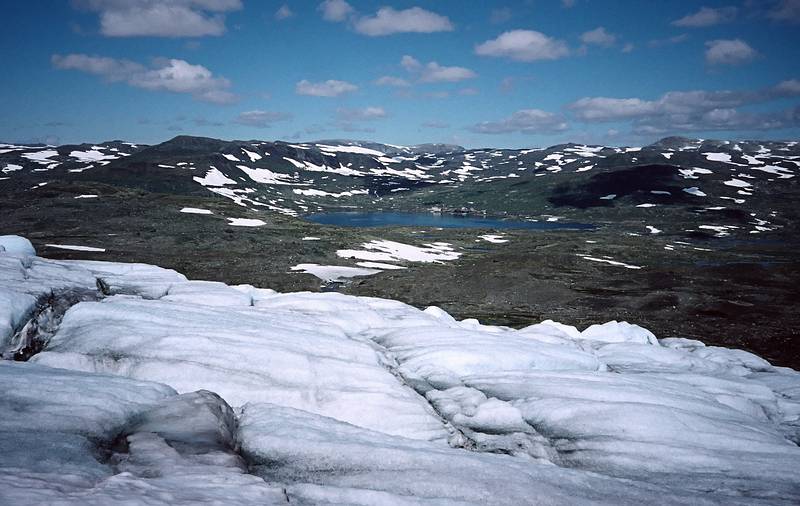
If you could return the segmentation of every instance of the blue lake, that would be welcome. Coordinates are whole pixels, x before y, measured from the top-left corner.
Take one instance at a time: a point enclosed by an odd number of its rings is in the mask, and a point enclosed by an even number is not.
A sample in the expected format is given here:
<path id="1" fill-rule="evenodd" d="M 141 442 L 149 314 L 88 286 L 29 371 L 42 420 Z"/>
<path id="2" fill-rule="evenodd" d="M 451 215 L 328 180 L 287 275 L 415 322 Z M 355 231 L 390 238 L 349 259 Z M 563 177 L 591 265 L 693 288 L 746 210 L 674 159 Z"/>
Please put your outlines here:
<path id="1" fill-rule="evenodd" d="M 594 229 L 594 225 L 588 224 L 564 222 L 538 222 L 489 218 L 423 213 L 377 212 L 335 212 L 307 215 L 305 219 L 320 224 L 350 227 L 410 226 L 453 228 L 521 229 L 535 229 L 542 230 L 565 229 Z"/>

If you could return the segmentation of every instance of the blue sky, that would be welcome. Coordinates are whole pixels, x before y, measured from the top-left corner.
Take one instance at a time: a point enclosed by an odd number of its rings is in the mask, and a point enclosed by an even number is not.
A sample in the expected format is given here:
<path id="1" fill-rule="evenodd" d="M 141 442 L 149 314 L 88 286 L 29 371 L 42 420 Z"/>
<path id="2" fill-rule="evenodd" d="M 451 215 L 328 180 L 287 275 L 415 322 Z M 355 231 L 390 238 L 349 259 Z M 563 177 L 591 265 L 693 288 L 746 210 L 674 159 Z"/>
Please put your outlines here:
<path id="1" fill-rule="evenodd" d="M 0 32 L 0 57 L 7 67 L 0 85 L 0 140 L 15 142 L 96 142 L 115 138 L 153 144 L 183 133 L 230 139 L 300 140 L 354 138 L 399 144 L 451 142 L 468 146 L 527 147 L 569 142 L 640 145 L 668 135 L 720 138 L 797 139 L 800 135 L 800 0 L 643 2 L 639 0 L 533 0 L 494 2 L 380 0 L 272 1 L 224 0 L 56 0 L 45 2 L 4 1 L 4 30 Z"/>

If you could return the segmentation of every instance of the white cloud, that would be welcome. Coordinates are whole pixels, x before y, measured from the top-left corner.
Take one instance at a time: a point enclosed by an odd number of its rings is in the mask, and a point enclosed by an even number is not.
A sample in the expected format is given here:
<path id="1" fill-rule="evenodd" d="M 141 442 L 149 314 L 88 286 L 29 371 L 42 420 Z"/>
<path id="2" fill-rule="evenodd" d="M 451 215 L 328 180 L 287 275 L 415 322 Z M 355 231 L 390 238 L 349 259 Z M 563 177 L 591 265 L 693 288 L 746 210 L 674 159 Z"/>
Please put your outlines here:
<path id="1" fill-rule="evenodd" d="M 318 8 L 322 13 L 324 20 L 332 22 L 341 22 L 346 20 L 355 11 L 349 3 L 344 0 L 325 0 L 320 4 Z"/>
<path id="2" fill-rule="evenodd" d="M 484 56 L 504 57 L 519 61 L 552 60 L 564 57 L 569 54 L 569 49 L 563 41 L 549 37 L 539 32 L 530 30 L 511 30 L 503 33 L 495 39 L 489 40 L 475 47 L 476 54 Z"/>
<path id="3" fill-rule="evenodd" d="M 783 98 L 800 96 L 800 80 L 790 79 L 771 87 L 747 91 L 669 91 L 653 101 L 636 98 L 585 97 L 566 106 L 579 120 L 589 122 L 607 122 L 632 120 L 636 131 L 648 134 L 661 134 L 679 132 L 752 129 L 757 130 L 780 128 L 797 125 L 800 121 L 796 110 L 751 113 L 739 110 L 739 107 L 772 101 Z"/>
<path id="4" fill-rule="evenodd" d="M 624 53 L 628 53 L 632 52 L 635 48 L 635 45 L 632 43 L 626 43 L 623 47 L 621 51 Z"/>
<path id="5" fill-rule="evenodd" d="M 225 13 L 243 8 L 240 0 L 78 0 L 74 3 L 81 8 L 100 13 L 100 30 L 103 35 L 115 37 L 144 36 L 169 37 L 187 37 L 218 36 L 225 32 Z"/>
<path id="6" fill-rule="evenodd" d="M 422 70 L 420 78 L 420 82 L 432 83 L 435 82 L 456 82 L 477 77 L 475 72 L 467 68 L 455 66 L 442 66 L 435 62 L 429 62 Z"/>
<path id="7" fill-rule="evenodd" d="M 578 100 L 569 105 L 569 109 L 575 111 L 576 116 L 585 121 L 613 121 L 613 120 L 643 116 L 655 112 L 657 106 L 654 102 L 646 101 L 636 98 L 626 98 L 622 99 L 603 97 L 586 97 Z"/>
<path id="8" fill-rule="evenodd" d="M 394 76 L 383 76 L 374 81 L 374 84 L 381 86 L 402 87 L 408 87 L 412 84 L 405 79 Z"/>
<path id="9" fill-rule="evenodd" d="M 800 80 L 794 79 L 783 81 L 774 87 L 775 94 L 781 97 L 800 96 Z"/>
<path id="10" fill-rule="evenodd" d="M 456 82 L 477 77 L 476 73 L 470 69 L 464 67 L 454 66 L 443 66 L 434 61 L 428 63 L 424 65 L 415 58 L 409 55 L 404 55 L 401 59 L 400 65 L 408 72 L 414 74 L 418 77 L 418 81 L 424 83 L 447 82 Z"/>
<path id="11" fill-rule="evenodd" d="M 705 58 L 707 63 L 714 65 L 736 65 L 746 63 L 754 59 L 759 54 L 754 49 L 741 39 L 725 40 L 720 39 L 706 42 L 706 47 Z"/>
<path id="12" fill-rule="evenodd" d="M 401 63 L 400 63 L 403 68 L 409 72 L 413 72 L 417 70 L 423 66 L 418 60 L 413 57 L 409 55 L 404 55 L 401 59 Z"/>
<path id="13" fill-rule="evenodd" d="M 752 91 L 669 91 L 653 101 L 635 98 L 584 97 L 566 106 L 582 121 L 613 121 L 621 119 L 654 116 L 685 116 L 714 109 L 733 108 L 748 104 L 759 103 L 800 94 L 800 86 L 795 88 L 796 81 L 790 79 L 773 87 Z"/>
<path id="14" fill-rule="evenodd" d="M 526 134 L 544 134 L 562 132 L 568 128 L 566 121 L 559 115 L 537 109 L 525 109 L 513 113 L 510 117 L 497 121 L 492 121 L 482 122 L 469 127 L 469 130 L 476 133 L 489 134 L 500 134 L 518 132 Z"/>
<path id="15" fill-rule="evenodd" d="M 290 8 L 288 4 L 283 4 L 274 14 L 275 19 L 280 20 L 284 20 L 289 18 L 293 16 L 294 14 Z"/>
<path id="16" fill-rule="evenodd" d="M 130 78 L 133 74 L 146 72 L 146 67 L 138 63 L 127 60 L 123 60 L 107 57 L 91 56 L 83 54 L 76 54 L 60 55 L 56 54 L 51 57 L 51 61 L 55 67 L 62 69 L 77 70 L 100 76 L 111 82 L 124 81 Z"/>
<path id="17" fill-rule="evenodd" d="M 575 4 L 576 0 L 561 0 L 562 6 L 565 8 L 572 8 Z"/>
<path id="18" fill-rule="evenodd" d="M 285 112 L 257 110 L 241 112 L 232 122 L 242 125 L 251 126 L 261 128 L 267 128 L 276 122 L 291 119 L 292 115 Z"/>
<path id="19" fill-rule="evenodd" d="M 616 36 L 606 31 L 606 29 L 602 26 L 593 30 L 585 32 L 580 36 L 581 41 L 585 44 L 602 46 L 605 47 L 611 47 L 616 41 Z"/>
<path id="20" fill-rule="evenodd" d="M 150 68 L 132 61 L 78 54 L 59 55 L 55 54 L 51 59 L 54 66 L 60 69 L 81 71 L 102 77 L 111 82 L 125 82 L 131 86 L 154 91 L 165 91 L 188 94 L 197 100 L 223 104 L 234 102 L 237 97 L 229 91 L 230 81 L 221 77 L 215 77 L 210 70 L 200 65 L 193 65 L 181 59 L 157 59 Z"/>
<path id="21" fill-rule="evenodd" d="M 698 11 L 670 23 L 675 26 L 693 28 L 707 27 L 729 22 L 734 20 L 739 10 L 735 7 L 725 7 L 715 8 L 703 7 Z"/>
<path id="22" fill-rule="evenodd" d="M 454 27 L 449 18 L 418 7 L 414 7 L 402 10 L 396 10 L 391 7 L 381 7 L 375 15 L 359 17 L 354 23 L 353 28 L 359 33 L 370 36 L 382 36 L 400 33 L 428 33 L 448 31 L 453 31 Z"/>
<path id="23" fill-rule="evenodd" d="M 376 107 L 357 108 L 341 108 L 337 109 L 336 114 L 337 118 L 341 121 L 351 122 L 354 121 L 369 121 L 386 118 L 388 115 L 386 111 L 381 107 Z"/>
<path id="24" fill-rule="evenodd" d="M 348 93 L 356 91 L 358 86 L 348 82 L 337 80 L 330 80 L 315 83 L 307 80 L 301 80 L 296 85 L 295 90 L 297 94 L 302 95 L 325 97 L 336 97 Z"/>
<path id="25" fill-rule="evenodd" d="M 776 4 L 768 13 L 768 17 L 774 20 L 792 23 L 800 23 L 800 0 L 779 0 Z"/>

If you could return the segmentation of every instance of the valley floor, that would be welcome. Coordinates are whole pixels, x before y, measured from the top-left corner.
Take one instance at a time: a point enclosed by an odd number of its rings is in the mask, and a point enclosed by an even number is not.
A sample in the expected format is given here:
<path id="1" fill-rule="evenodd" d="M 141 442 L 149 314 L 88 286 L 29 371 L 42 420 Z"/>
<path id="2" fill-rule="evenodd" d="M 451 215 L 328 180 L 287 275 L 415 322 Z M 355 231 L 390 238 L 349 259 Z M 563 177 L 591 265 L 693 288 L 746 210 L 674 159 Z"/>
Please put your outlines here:
<path id="1" fill-rule="evenodd" d="M 798 313 L 792 309 L 800 298 L 800 264 L 798 239 L 786 230 L 744 238 L 716 237 L 714 231 L 702 234 L 672 233 L 654 219 L 652 223 L 664 230 L 656 234 L 640 222 L 612 216 L 575 214 L 571 220 L 596 223 L 599 228 L 588 231 L 505 231 L 419 228 L 379 228 L 359 229 L 323 226 L 290 217 L 254 213 L 216 197 L 166 195 L 102 186 L 52 184 L 37 193 L 0 197 L 0 233 L 28 235 L 43 256 L 56 259 L 84 259 L 152 263 L 175 269 L 193 278 L 247 284 L 284 291 L 331 289 L 330 284 L 291 268 L 306 264 L 358 267 L 366 261 L 336 254 L 353 251 L 372 259 L 377 251 L 363 251 L 365 244 L 383 240 L 418 246 L 435 243 L 447 244 L 460 256 L 439 262 L 400 261 L 398 267 L 335 288 L 346 293 L 392 298 L 422 308 L 434 304 L 459 317 L 478 317 L 483 322 L 520 326 L 551 318 L 587 325 L 614 319 L 640 322 L 661 336 L 699 338 L 708 343 L 747 349 L 779 365 L 800 368 L 800 343 Z M 263 225 L 255 227 L 231 226 L 231 219 L 259 219 Z M 661 219 L 679 231 L 691 227 L 669 217 Z M 207 210 L 214 215 L 179 212 L 185 208 Z M 74 199 L 84 193 L 100 194 L 96 199 Z"/>

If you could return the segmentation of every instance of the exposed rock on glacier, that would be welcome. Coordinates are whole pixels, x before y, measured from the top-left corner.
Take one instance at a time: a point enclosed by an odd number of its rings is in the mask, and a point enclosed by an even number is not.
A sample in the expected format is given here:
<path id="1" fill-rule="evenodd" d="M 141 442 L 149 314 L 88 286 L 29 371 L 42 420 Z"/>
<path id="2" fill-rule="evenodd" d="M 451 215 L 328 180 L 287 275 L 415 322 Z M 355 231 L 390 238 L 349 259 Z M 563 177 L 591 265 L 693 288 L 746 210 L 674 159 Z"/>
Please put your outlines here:
<path id="1" fill-rule="evenodd" d="M 800 372 L 775 367 L 755 355 L 678 338 L 657 339 L 644 328 L 616 321 L 583 330 L 550 321 L 517 330 L 455 319 L 436 307 L 422 311 L 395 301 L 327 293 L 279 294 L 267 289 L 188 280 L 176 272 L 144 265 L 52 260 L 0 252 L 0 328 L 6 349 L 54 297 L 75 305 L 50 323 L 40 351 L 28 364 L 0 363 L 0 502 L 102 504 L 111 501 L 185 503 L 195 502 L 377 504 L 569 504 L 592 503 L 623 504 L 792 504 L 800 501 Z"/>

